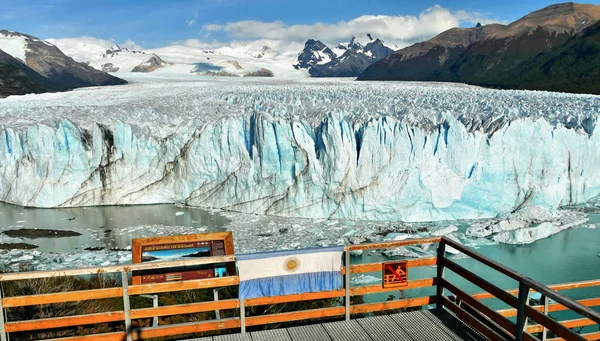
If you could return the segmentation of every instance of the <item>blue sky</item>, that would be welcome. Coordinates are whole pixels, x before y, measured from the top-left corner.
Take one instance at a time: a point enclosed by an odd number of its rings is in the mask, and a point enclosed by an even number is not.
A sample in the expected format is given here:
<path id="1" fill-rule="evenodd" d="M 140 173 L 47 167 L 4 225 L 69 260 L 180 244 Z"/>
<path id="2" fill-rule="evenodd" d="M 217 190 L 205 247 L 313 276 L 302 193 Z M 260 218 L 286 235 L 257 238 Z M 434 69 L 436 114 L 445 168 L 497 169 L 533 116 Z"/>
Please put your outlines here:
<path id="1" fill-rule="evenodd" d="M 417 1 L 387 0 L 372 1 L 366 0 L 302 0 L 298 1 L 252 0 L 110 0 L 98 1 L 76 0 L 0 0 L 0 27 L 31 34 L 44 39 L 88 36 L 120 42 L 131 40 L 144 47 L 157 47 L 188 39 L 228 41 L 233 39 L 262 38 L 259 33 L 252 37 L 245 37 L 224 28 L 225 24 L 250 20 L 267 23 L 281 21 L 286 25 L 311 25 L 318 22 L 332 24 L 353 19 L 365 15 L 418 16 L 424 11 L 437 5 L 454 13 L 460 11 L 480 14 L 488 19 L 510 22 L 532 11 L 553 3 L 553 1 L 535 0 L 437 0 L 421 0 Z M 208 32 L 204 27 L 209 24 L 218 28 Z M 460 20 L 462 27 L 472 25 L 469 21 Z"/>

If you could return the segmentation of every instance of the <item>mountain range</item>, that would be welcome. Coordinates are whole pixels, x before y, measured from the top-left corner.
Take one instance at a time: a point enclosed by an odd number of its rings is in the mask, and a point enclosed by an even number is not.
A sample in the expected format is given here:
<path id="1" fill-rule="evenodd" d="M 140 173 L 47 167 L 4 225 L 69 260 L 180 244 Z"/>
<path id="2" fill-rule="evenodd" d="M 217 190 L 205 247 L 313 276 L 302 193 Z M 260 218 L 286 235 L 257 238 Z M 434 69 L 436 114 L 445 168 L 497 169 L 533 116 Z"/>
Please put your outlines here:
<path id="1" fill-rule="evenodd" d="M 135 45 L 116 45 L 112 42 L 88 37 L 42 40 L 26 34 L 0 29 L 0 97 L 19 94 L 61 91 L 88 86 L 123 84 L 127 82 L 114 76 L 124 72 L 153 72 L 171 74 L 195 74 L 203 76 L 227 76 L 270 77 L 294 79 L 306 77 L 357 77 L 362 80 L 438 81 L 455 82 L 504 89 L 528 89 L 600 94 L 600 6 L 571 3 L 561 3 L 531 13 L 508 25 L 496 24 L 478 25 L 468 28 L 452 28 L 430 39 L 401 49 L 369 34 L 361 34 L 332 47 L 317 39 L 308 39 L 298 54 L 291 50 L 279 51 L 267 45 L 242 42 L 212 49 L 202 45 L 178 44 L 143 51 Z"/>
<path id="2" fill-rule="evenodd" d="M 75 61 L 66 55 L 53 45 L 30 35 L 0 29 L 0 97 L 11 95 L 33 93 L 40 93 L 50 91 L 62 91 L 82 87 L 92 86 L 126 84 L 124 80 L 118 78 L 97 70 L 89 66 Z"/>
<path id="3" fill-rule="evenodd" d="M 369 66 L 375 62 L 381 60 L 394 52 L 394 50 L 387 46 L 379 39 L 374 39 L 370 34 L 366 34 L 367 42 L 363 44 L 357 40 L 357 37 L 353 37 L 348 44 L 340 44 L 333 50 L 320 41 L 312 39 L 307 40 L 304 48 L 297 58 L 298 63 L 293 66 L 297 69 L 307 69 L 311 77 L 354 77 L 358 76 Z"/>
<path id="4" fill-rule="evenodd" d="M 600 94 L 600 6 L 571 3 L 564 3 L 549 6 L 531 13 L 508 25 L 494 24 L 469 28 L 453 28 L 438 35 L 429 40 L 399 50 L 368 67 L 357 79 L 362 80 L 444 81 L 464 83 L 496 88 L 513 89 L 527 89 Z"/>

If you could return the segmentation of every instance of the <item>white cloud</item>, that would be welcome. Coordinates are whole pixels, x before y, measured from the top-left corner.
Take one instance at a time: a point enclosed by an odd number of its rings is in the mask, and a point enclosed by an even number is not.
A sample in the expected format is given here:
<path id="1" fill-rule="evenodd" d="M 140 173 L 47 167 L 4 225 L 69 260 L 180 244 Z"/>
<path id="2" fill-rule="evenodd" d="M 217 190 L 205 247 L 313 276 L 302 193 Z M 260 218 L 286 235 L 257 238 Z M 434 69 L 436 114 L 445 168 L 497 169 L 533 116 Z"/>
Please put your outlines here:
<path id="1" fill-rule="evenodd" d="M 478 22 L 485 24 L 495 22 L 506 23 L 488 17 L 482 13 L 462 11 L 452 11 L 437 5 L 423 11 L 417 16 L 364 15 L 350 20 L 331 24 L 319 23 L 300 25 L 286 25 L 283 21 L 265 22 L 252 20 L 227 23 L 223 25 L 209 24 L 203 26 L 200 33 L 204 38 L 174 42 L 164 47 L 148 50 L 156 53 L 168 61 L 178 63 L 189 63 L 207 58 L 203 50 L 216 50 L 222 54 L 234 56 L 251 54 L 257 52 L 264 46 L 268 46 L 283 57 L 294 58 L 302 49 L 307 39 L 319 39 L 334 48 L 338 43 L 348 41 L 352 36 L 365 37 L 367 33 L 386 42 L 390 47 L 401 48 L 413 43 L 428 39 L 446 30 L 461 25 L 473 26 Z M 49 41 L 78 61 L 87 61 L 96 59 L 116 42 L 111 39 L 107 40 L 90 37 L 49 39 Z M 118 45 L 138 50 L 142 49 L 132 39 Z M 197 25 L 198 13 L 186 21 L 186 25 L 190 27 Z M 226 38 L 222 40 L 211 39 L 211 35 Z"/>
<path id="2" fill-rule="evenodd" d="M 283 21 L 265 22 L 253 20 L 234 22 L 223 25 L 207 24 L 202 29 L 203 33 L 224 32 L 232 39 L 242 40 L 266 39 L 279 41 L 300 42 L 310 38 L 318 39 L 329 44 L 333 44 L 347 40 L 354 35 L 359 36 L 368 33 L 385 41 L 402 45 L 431 38 L 433 36 L 453 27 L 457 27 L 461 22 L 474 25 L 478 22 L 487 23 L 498 21 L 476 12 L 457 11 L 453 12 L 443 7 L 437 5 L 422 12 L 417 16 L 366 15 L 347 21 L 343 21 L 333 24 L 316 23 L 309 25 L 286 25 Z"/>

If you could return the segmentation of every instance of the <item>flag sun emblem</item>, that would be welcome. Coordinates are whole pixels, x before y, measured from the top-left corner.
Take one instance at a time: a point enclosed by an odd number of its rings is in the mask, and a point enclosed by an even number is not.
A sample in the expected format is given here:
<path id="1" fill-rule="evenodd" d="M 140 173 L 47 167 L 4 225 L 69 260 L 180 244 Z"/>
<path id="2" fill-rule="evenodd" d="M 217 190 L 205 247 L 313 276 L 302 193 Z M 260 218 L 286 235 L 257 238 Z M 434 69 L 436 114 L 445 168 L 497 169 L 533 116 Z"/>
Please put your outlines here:
<path id="1" fill-rule="evenodd" d="M 288 272 L 294 272 L 298 269 L 300 265 L 300 261 L 295 257 L 289 257 L 291 258 L 287 258 L 284 262 L 284 270 Z"/>

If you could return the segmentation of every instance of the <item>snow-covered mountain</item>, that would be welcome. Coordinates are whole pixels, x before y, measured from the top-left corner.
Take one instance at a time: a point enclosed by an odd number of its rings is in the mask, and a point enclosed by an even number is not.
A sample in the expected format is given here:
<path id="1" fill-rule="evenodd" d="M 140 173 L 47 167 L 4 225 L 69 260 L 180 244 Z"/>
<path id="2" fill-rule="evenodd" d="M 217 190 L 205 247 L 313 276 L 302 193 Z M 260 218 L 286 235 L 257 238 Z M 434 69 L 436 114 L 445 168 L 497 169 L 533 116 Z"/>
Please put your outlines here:
<path id="1" fill-rule="evenodd" d="M 295 79 L 308 77 L 307 73 L 303 70 L 299 71 L 293 68 L 295 56 L 277 52 L 274 48 L 264 45 L 259 47 L 249 46 L 227 46 L 216 48 L 204 48 L 200 46 L 193 46 L 181 44 L 146 50 L 161 56 L 165 60 L 174 64 L 155 71 L 157 73 L 193 74 L 215 76 L 245 76 L 249 77 L 270 74 L 264 70 L 271 72 L 277 78 Z"/>
<path id="2" fill-rule="evenodd" d="M 0 83 L 5 90 L 3 95 L 16 94 L 23 94 L 32 92 L 59 91 L 88 86 L 124 84 L 125 81 L 97 70 L 85 64 L 79 63 L 66 55 L 51 43 L 29 35 L 0 29 L 0 50 L 6 54 L 2 56 L 0 63 L 5 72 L 0 75 Z"/>
<path id="3" fill-rule="evenodd" d="M 208 45 L 184 42 L 154 49 L 143 49 L 132 44 L 117 45 L 110 41 L 89 37 L 52 39 L 49 40 L 67 54 L 79 61 L 87 63 L 94 68 L 108 72 L 151 72 L 169 74 L 192 74 L 214 76 L 246 76 L 253 77 L 272 74 L 277 78 L 303 78 L 308 76 L 305 70 L 295 71 L 293 67 L 295 56 L 280 52 L 267 44 L 233 44 L 216 47 Z"/>
<path id="4" fill-rule="evenodd" d="M 49 41 L 75 60 L 89 65 L 98 70 L 106 72 L 151 72 L 155 70 L 170 65 L 159 56 L 153 53 L 148 53 L 139 49 L 111 43 L 108 41 L 87 37 L 79 38 L 49 39 Z"/>
<path id="5" fill-rule="evenodd" d="M 129 49 L 118 45 L 114 45 L 103 53 L 101 59 L 90 61 L 90 66 L 105 72 L 151 72 L 170 64 L 163 60 L 157 55 L 153 53 L 148 53 L 141 51 Z"/>
<path id="6" fill-rule="evenodd" d="M 348 43 L 340 43 L 332 50 L 320 41 L 311 39 L 307 41 L 303 50 L 297 57 L 297 63 L 293 66 L 297 69 L 307 69 L 309 73 L 312 77 L 355 77 L 359 75 L 369 66 L 393 53 L 393 49 L 387 46 L 379 38 L 375 39 L 369 34 L 356 37 L 354 35 Z"/>
<path id="7" fill-rule="evenodd" d="M 307 69 L 313 66 L 320 64 L 325 64 L 330 62 L 338 57 L 338 55 L 323 43 L 317 40 L 309 39 L 305 44 L 303 51 L 298 55 L 297 59 L 298 63 L 294 65 L 294 68 L 299 69 Z"/>

